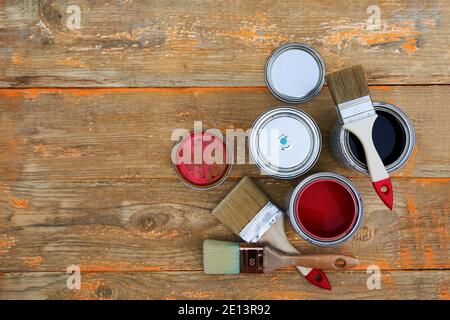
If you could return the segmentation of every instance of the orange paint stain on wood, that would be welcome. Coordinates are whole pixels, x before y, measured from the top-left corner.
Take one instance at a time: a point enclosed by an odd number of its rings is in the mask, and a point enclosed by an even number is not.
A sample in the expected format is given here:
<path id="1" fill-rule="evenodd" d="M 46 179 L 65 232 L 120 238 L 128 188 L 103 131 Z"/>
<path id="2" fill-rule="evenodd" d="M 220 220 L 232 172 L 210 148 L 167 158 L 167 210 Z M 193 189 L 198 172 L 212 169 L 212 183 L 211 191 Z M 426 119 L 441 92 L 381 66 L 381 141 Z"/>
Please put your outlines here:
<path id="1" fill-rule="evenodd" d="M 437 209 L 431 209 L 431 221 L 434 228 L 434 233 L 432 236 L 439 238 L 439 243 L 437 252 L 433 252 L 433 256 L 432 257 L 430 252 L 425 262 L 430 263 L 435 261 L 428 261 L 433 259 L 435 260 L 442 256 L 448 256 L 448 247 L 449 237 L 448 226 L 446 226 L 445 222 L 441 221 L 442 217 L 448 217 L 448 213 L 444 211 L 443 215 L 438 214 Z"/>
<path id="2" fill-rule="evenodd" d="M 0 182 L 0 192 L 3 193 L 9 194 L 11 190 L 10 186 L 7 184 L 3 182 Z"/>
<path id="3" fill-rule="evenodd" d="M 407 194 L 406 196 L 407 202 L 407 210 L 408 214 L 411 219 L 412 220 L 416 220 L 418 216 L 418 210 L 415 204 L 415 203 L 414 199 L 412 195 Z"/>
<path id="4" fill-rule="evenodd" d="M 410 194 L 406 194 L 407 209 L 408 221 L 412 233 L 414 237 L 414 245 L 416 252 L 419 252 L 419 248 L 422 246 L 423 242 L 424 235 L 422 229 L 422 225 L 420 222 L 420 213 L 415 203 L 414 197 Z"/>
<path id="5" fill-rule="evenodd" d="M 16 65 L 20 65 L 24 63 L 24 61 L 23 57 L 16 53 L 14 53 L 11 57 L 11 62 Z"/>
<path id="6" fill-rule="evenodd" d="M 140 232 L 142 231 L 137 232 L 137 234 L 147 239 L 173 239 L 178 237 L 180 233 L 176 230 L 152 230 L 148 232 Z"/>
<path id="7" fill-rule="evenodd" d="M 11 197 L 10 200 L 11 205 L 16 208 L 23 209 L 27 208 L 29 203 L 30 202 L 26 199 L 19 198 L 13 197 Z"/>
<path id="8" fill-rule="evenodd" d="M 34 152 L 39 153 L 42 157 L 47 158 L 54 156 L 57 158 L 77 158 L 83 156 L 83 152 L 80 149 L 72 147 L 51 147 L 41 143 L 33 146 L 33 148 Z"/>
<path id="9" fill-rule="evenodd" d="M 398 259 L 398 263 L 401 268 L 407 268 L 411 265 L 412 259 L 410 250 L 408 246 L 405 242 L 406 241 L 401 241 L 400 246 L 400 250 Z"/>
<path id="10" fill-rule="evenodd" d="M 85 68 L 87 67 L 85 63 L 84 64 L 81 60 L 77 60 L 72 58 L 68 58 L 64 59 L 59 59 L 55 61 L 55 64 L 58 65 L 72 66 L 80 68 Z"/>
<path id="11" fill-rule="evenodd" d="M 416 178 L 416 182 L 417 181 L 423 184 L 440 183 L 448 183 L 450 182 L 450 178 L 442 177 L 444 178 L 436 177 L 426 177 L 422 178 Z"/>
<path id="12" fill-rule="evenodd" d="M 14 236 L 4 233 L 6 234 L 0 234 L 0 256 L 1 254 L 5 254 L 7 253 L 16 245 L 17 241 L 14 237 Z"/>
<path id="13" fill-rule="evenodd" d="M 395 280 L 390 273 L 381 273 L 381 283 L 382 287 L 385 286 L 392 288 L 397 286 L 397 284 Z"/>
<path id="14" fill-rule="evenodd" d="M 405 43 L 400 47 L 408 53 L 411 54 L 417 51 L 418 47 L 417 49 L 416 43 L 417 45 L 417 41 L 415 38 L 411 37 L 409 37 L 408 39 L 407 37 L 406 43 Z"/>
<path id="15" fill-rule="evenodd" d="M 444 279 L 441 279 L 439 282 L 439 295 L 440 299 L 445 300 L 450 300 L 449 286 L 448 285 L 449 281 Z"/>
<path id="16" fill-rule="evenodd" d="M 69 147 L 65 148 L 61 148 L 62 154 L 58 155 L 57 158 L 78 158 L 82 156 L 83 154 L 81 150 L 77 148 Z"/>
<path id="17" fill-rule="evenodd" d="M 417 154 L 418 150 L 418 148 L 417 144 L 416 144 L 413 150 L 409 159 L 404 168 L 405 172 L 407 172 L 408 175 L 413 176 L 414 167 Z"/>
<path id="18" fill-rule="evenodd" d="M 204 300 L 213 299 L 220 297 L 221 294 L 219 293 L 214 292 L 196 291 L 186 291 L 179 293 L 188 299 Z"/>
<path id="19" fill-rule="evenodd" d="M 127 262 L 113 261 L 99 260 L 97 261 L 91 261 L 84 263 L 80 263 L 80 268 L 82 272 L 149 272 L 162 271 L 162 266 L 151 266 L 144 264 L 135 264 Z"/>
<path id="20" fill-rule="evenodd" d="M 353 270 L 362 270 L 366 271 L 369 266 L 374 265 L 379 267 L 381 271 L 382 270 L 387 270 L 391 269 L 391 264 L 387 261 L 383 259 L 379 259 L 381 260 L 372 261 L 367 263 L 362 263 L 358 266 L 352 269 Z"/>
<path id="21" fill-rule="evenodd" d="M 41 144 L 34 145 L 33 148 L 35 152 L 40 154 L 45 158 L 50 157 L 54 154 L 53 153 L 51 149 L 51 148 L 41 143 Z"/>
<path id="22" fill-rule="evenodd" d="M 391 87 L 389 86 L 370 86 L 370 89 L 379 90 L 386 91 L 390 91 L 391 89 Z"/>
<path id="23" fill-rule="evenodd" d="M 264 292 L 264 297 L 261 298 L 264 299 L 268 299 L 287 300 L 296 300 L 303 299 L 308 296 L 304 293 L 299 291 L 283 291 L 279 290 L 281 291 L 274 291 Z"/>
<path id="24" fill-rule="evenodd" d="M 94 291 L 101 285 L 101 281 L 97 280 L 89 280 L 85 281 L 81 281 L 81 290 L 90 290 Z"/>
<path id="25" fill-rule="evenodd" d="M 424 254 L 424 268 L 431 268 L 436 265 L 436 259 L 434 251 L 432 246 L 427 244 L 426 243 Z"/>
<path id="26" fill-rule="evenodd" d="M 21 169 L 20 160 L 19 149 L 20 139 L 16 137 L 0 139 L 0 168 L 3 168 L 0 173 L 4 179 L 12 180 L 16 180 L 19 175 Z"/>
<path id="27" fill-rule="evenodd" d="M 120 94 L 143 93 L 178 93 L 182 94 L 189 93 L 198 93 L 231 92 L 244 92 L 249 91 L 264 92 L 268 92 L 267 87 L 263 86 L 247 87 L 242 87 L 154 87 L 132 88 L 121 88 L 117 87 L 105 88 L 37 88 L 15 89 L 0 89 L 0 96 L 5 97 L 14 98 L 23 97 L 27 99 L 33 99 L 42 94 L 69 94 L 80 97 L 110 94 Z"/>
<path id="28" fill-rule="evenodd" d="M 40 95 L 40 94 L 47 93 L 57 93 L 55 90 L 43 88 L 38 88 L 16 89 L 9 89 L 2 88 L 4 89 L 0 89 L 0 97 L 15 98 L 20 98 L 22 97 L 26 99 L 34 99 Z"/>
<path id="29" fill-rule="evenodd" d="M 84 280 L 82 275 L 81 288 L 80 290 L 73 290 L 74 294 L 73 298 L 81 300 L 92 300 L 95 296 L 95 292 L 100 285 L 101 285 L 101 281 L 97 280 Z"/>
<path id="30" fill-rule="evenodd" d="M 393 43 L 405 41 L 405 39 L 415 39 L 412 37 L 418 34 L 413 23 L 404 22 L 396 25 L 391 25 L 380 30 L 367 30 L 366 25 L 361 23 L 353 24 L 348 24 L 335 26 L 333 30 L 321 40 L 326 46 L 340 50 L 350 43 L 358 43 L 362 45 L 367 45 L 372 46 L 387 43 Z"/>
<path id="31" fill-rule="evenodd" d="M 26 265 L 30 266 L 31 267 L 38 267 L 42 262 L 43 258 L 40 256 L 37 256 L 33 257 L 23 257 L 22 259 Z"/>

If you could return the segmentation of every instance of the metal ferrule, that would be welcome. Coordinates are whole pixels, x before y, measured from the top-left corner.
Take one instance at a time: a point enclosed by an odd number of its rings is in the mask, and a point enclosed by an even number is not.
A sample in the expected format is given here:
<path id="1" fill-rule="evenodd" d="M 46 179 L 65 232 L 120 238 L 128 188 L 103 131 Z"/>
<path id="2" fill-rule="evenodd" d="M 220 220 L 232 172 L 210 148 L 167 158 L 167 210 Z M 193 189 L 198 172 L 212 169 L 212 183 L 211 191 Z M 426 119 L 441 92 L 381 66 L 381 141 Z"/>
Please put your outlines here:
<path id="1" fill-rule="evenodd" d="M 372 101 L 369 95 L 367 95 L 362 97 L 345 102 L 338 105 L 338 114 L 343 124 L 346 124 L 360 120 L 370 116 L 376 115 Z"/>
<path id="2" fill-rule="evenodd" d="M 264 256 L 264 247 L 260 246 L 250 245 L 252 244 L 240 243 L 240 273 L 264 273 L 264 262 L 263 264 Z"/>
<path id="3" fill-rule="evenodd" d="M 245 242 L 252 243 L 257 242 L 270 228 L 282 215 L 283 213 L 279 208 L 269 201 L 254 217 L 242 230 L 239 235 Z"/>

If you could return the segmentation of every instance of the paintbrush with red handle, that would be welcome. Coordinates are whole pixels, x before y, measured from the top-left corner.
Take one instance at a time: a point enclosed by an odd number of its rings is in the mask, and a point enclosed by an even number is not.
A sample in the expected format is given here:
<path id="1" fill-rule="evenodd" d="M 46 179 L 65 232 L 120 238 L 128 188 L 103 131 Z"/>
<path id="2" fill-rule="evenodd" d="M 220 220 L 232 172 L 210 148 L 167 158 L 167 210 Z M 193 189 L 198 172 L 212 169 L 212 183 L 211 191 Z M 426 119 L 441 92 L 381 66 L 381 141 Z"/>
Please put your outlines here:
<path id="1" fill-rule="evenodd" d="M 329 74 L 325 77 L 339 116 L 344 128 L 354 134 L 359 140 L 363 146 L 373 187 L 384 204 L 392 210 L 393 206 L 393 190 L 391 180 L 381 159 L 374 145 L 372 135 L 372 131 L 377 115 L 373 106 L 368 87 L 365 78 L 363 69 L 361 65 L 353 66 L 352 67 Z"/>
<path id="2" fill-rule="evenodd" d="M 244 177 L 237 185 L 217 206 L 212 212 L 218 219 L 232 231 L 239 236 L 245 241 L 250 243 L 257 242 L 268 243 L 281 250 L 290 253 L 295 253 L 299 254 L 300 252 L 292 246 L 286 236 L 284 229 L 284 213 L 277 206 L 273 204 L 265 193 L 248 177 Z M 320 288 L 331 290 L 331 286 L 325 273 L 320 269 L 301 266 L 297 266 L 298 271 L 311 283 Z"/>

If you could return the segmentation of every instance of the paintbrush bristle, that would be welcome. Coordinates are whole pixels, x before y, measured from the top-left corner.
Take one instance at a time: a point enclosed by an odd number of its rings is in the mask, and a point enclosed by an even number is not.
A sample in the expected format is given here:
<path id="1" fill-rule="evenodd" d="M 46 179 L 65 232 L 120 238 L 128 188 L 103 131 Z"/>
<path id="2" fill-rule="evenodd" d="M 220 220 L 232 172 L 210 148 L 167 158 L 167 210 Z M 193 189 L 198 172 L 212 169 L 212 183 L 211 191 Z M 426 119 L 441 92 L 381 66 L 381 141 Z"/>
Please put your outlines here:
<path id="1" fill-rule="evenodd" d="M 230 242 L 213 240 L 205 240 L 203 243 L 203 269 L 205 274 L 240 274 L 240 247 L 239 243 Z"/>
<path id="2" fill-rule="evenodd" d="M 358 98 L 369 95 L 369 90 L 365 78 L 363 69 L 361 65 L 357 65 L 332 73 L 326 75 L 326 79 L 329 90 L 332 96 L 334 102 L 336 106 L 342 103 Z"/>
<path id="3" fill-rule="evenodd" d="M 244 177 L 236 186 L 217 206 L 212 212 L 220 221 L 236 234 L 239 234 L 242 230 L 255 216 L 269 201 L 269 199 L 263 191 L 248 177 Z"/>

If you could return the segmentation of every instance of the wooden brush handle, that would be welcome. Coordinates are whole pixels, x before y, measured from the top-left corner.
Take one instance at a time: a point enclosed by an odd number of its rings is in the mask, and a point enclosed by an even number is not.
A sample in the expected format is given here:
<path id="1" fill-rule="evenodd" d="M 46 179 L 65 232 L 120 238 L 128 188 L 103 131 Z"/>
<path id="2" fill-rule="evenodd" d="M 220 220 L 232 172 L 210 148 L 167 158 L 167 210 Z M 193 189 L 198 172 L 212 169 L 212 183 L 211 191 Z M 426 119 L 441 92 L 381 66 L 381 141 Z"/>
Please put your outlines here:
<path id="1" fill-rule="evenodd" d="M 354 134 L 359 140 L 363 146 L 366 157 L 368 168 L 372 181 L 376 181 L 384 179 L 389 177 L 384 165 L 374 145 L 372 135 L 373 126 L 376 119 L 378 115 L 374 115 L 357 121 L 346 124 L 343 127 Z"/>
<path id="2" fill-rule="evenodd" d="M 284 223 L 284 214 L 276 222 L 264 235 L 260 241 L 265 242 L 282 251 L 285 253 L 297 255 L 302 253 L 294 246 L 293 246 L 287 237 L 285 230 Z M 296 269 L 310 282 L 315 285 L 323 289 L 331 290 L 331 286 L 328 279 L 326 275 L 323 271 L 319 269 L 296 265 Z"/>
<path id="3" fill-rule="evenodd" d="M 301 252 L 294 247 L 289 240 L 286 235 L 284 225 L 284 216 L 281 216 L 271 228 L 265 233 L 261 239 L 261 241 L 267 243 L 280 250 L 286 253 L 291 254 L 300 254 Z M 307 267 L 301 266 L 297 266 L 298 271 L 304 276 L 307 276 L 312 269 Z"/>
<path id="4" fill-rule="evenodd" d="M 359 265 L 359 261 L 356 257 L 337 254 L 318 254 L 316 255 L 287 256 L 285 256 L 284 263 L 288 263 L 290 265 L 299 265 L 308 266 L 312 268 L 329 269 L 342 270 L 349 269 L 355 267 Z"/>

